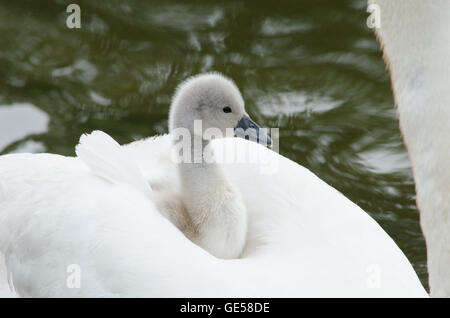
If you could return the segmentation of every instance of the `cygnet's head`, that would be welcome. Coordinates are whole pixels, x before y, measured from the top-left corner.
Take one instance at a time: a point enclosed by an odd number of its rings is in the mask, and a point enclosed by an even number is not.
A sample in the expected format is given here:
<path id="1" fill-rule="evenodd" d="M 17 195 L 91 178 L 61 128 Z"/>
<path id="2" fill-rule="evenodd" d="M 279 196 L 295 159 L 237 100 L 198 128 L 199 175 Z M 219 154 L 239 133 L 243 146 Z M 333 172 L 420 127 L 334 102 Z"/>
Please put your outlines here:
<path id="1" fill-rule="evenodd" d="M 179 85 L 172 101 L 169 118 L 169 130 L 171 132 L 178 128 L 187 128 L 192 135 L 197 135 L 201 134 L 202 140 L 209 140 L 208 134 L 203 134 L 206 130 L 212 128 L 220 131 L 221 135 L 225 137 L 228 129 L 233 129 L 235 136 L 244 138 L 259 142 L 267 145 L 271 145 L 271 139 L 261 131 L 259 126 L 250 118 L 245 110 L 245 105 L 241 93 L 233 81 L 218 73 L 207 73 L 197 75 L 189 78 Z M 201 120 L 202 130 L 194 129 L 194 121 Z"/>

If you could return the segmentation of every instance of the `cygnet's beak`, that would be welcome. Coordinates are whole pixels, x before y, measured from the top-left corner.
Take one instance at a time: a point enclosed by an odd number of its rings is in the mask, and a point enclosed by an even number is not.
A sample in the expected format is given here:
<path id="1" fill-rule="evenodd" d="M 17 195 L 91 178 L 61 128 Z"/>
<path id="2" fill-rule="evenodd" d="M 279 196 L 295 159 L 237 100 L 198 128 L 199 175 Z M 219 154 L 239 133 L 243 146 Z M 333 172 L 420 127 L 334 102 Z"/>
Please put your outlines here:
<path id="1" fill-rule="evenodd" d="M 270 146 L 272 143 L 271 138 L 267 135 L 264 132 L 248 115 L 243 115 L 234 129 L 235 135 L 237 137 L 243 138 L 249 140 L 254 141 L 263 145 Z"/>

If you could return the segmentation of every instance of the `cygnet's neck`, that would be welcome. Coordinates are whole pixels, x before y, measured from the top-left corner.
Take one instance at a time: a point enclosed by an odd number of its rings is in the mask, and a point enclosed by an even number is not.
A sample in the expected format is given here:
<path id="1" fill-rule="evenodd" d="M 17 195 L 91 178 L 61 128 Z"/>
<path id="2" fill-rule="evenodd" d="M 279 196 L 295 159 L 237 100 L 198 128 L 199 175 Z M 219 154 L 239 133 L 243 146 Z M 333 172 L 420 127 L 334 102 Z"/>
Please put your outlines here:
<path id="1" fill-rule="evenodd" d="M 190 161 L 188 162 L 182 162 L 178 164 L 183 190 L 186 194 L 188 196 L 195 201 L 199 198 L 203 197 L 212 190 L 220 186 L 230 185 L 230 184 L 222 169 L 216 162 L 212 148 L 209 141 L 205 140 L 200 137 L 194 135 L 191 139 L 191 153 L 189 157 Z"/>
<path id="2" fill-rule="evenodd" d="M 389 67 L 401 128 L 412 165 L 416 185 L 418 206 L 420 211 L 422 229 L 427 243 L 428 265 L 431 296 L 450 296 L 450 133 L 450 1 L 446 0 L 425 1 L 421 0 L 372 0 L 368 2 L 378 4 L 380 9 L 381 25 L 376 31 L 382 46 L 386 62 Z"/>
<path id="3" fill-rule="evenodd" d="M 208 141 L 194 135 L 191 141 L 191 156 L 192 162 L 182 162 L 178 164 L 180 176 L 183 199 L 195 228 L 193 241 L 215 256 L 222 258 L 237 258 L 241 253 L 245 243 L 247 228 L 247 213 L 239 192 L 228 180 L 219 164 L 215 162 L 214 154 Z M 197 148 L 193 145 L 202 146 Z"/>

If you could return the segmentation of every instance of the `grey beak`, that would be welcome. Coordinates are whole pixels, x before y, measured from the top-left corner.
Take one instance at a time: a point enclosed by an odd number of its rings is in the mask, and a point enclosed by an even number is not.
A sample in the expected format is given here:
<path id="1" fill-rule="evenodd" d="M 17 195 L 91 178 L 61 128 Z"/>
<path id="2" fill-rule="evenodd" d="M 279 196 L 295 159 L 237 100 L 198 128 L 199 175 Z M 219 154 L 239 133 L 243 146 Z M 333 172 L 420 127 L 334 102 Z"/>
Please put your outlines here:
<path id="1" fill-rule="evenodd" d="M 235 133 L 235 136 L 249 140 L 254 141 L 261 144 L 270 146 L 272 142 L 270 137 L 262 130 L 266 130 L 261 128 L 247 115 L 243 115 L 234 129 Z"/>

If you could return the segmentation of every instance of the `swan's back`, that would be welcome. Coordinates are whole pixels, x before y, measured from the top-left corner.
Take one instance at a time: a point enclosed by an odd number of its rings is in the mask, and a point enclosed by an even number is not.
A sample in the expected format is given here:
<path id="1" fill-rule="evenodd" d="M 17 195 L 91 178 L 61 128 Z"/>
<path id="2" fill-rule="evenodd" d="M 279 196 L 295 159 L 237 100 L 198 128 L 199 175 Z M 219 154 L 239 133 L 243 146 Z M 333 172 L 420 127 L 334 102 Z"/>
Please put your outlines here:
<path id="1" fill-rule="evenodd" d="M 0 204 L 0 246 L 6 257 L 8 266 L 12 272 L 15 287 L 21 296 L 143 296 L 178 295 L 174 289 L 175 281 L 181 293 L 184 284 L 194 287 L 195 270 L 187 277 L 177 269 L 181 266 L 189 271 L 191 260 L 209 257 L 202 250 L 192 245 L 173 225 L 160 215 L 150 200 L 131 185 L 108 182 L 92 174 L 87 167 L 76 159 L 58 156 L 22 154 L 0 157 L 0 176 L 6 180 L 7 197 Z M 67 288 L 70 265 L 76 265 L 81 271 L 81 288 Z"/>
<path id="2" fill-rule="evenodd" d="M 28 296 L 177 296 L 183 297 L 246 296 L 426 296 L 426 294 L 409 262 L 392 240 L 370 216 L 305 168 L 254 143 L 235 139 L 215 141 L 216 153 L 260 152 L 265 160 L 278 162 L 278 170 L 271 174 L 261 174 L 261 164 L 222 164 L 230 180 L 242 193 L 249 212 L 249 232 L 248 243 L 242 260 L 218 260 L 186 239 L 178 229 L 159 213 L 153 202 L 131 185 L 120 183 L 114 184 L 97 177 L 77 159 L 51 155 L 14 155 L 0 157 L 0 177 L 4 182 L 7 194 L 0 203 L 0 249 L 5 253 L 18 293 Z M 164 184 L 177 184 L 177 176 L 169 155 L 163 154 L 169 147 L 170 139 L 166 136 L 135 143 L 124 148 L 137 163 L 146 179 L 158 180 Z M 71 264 L 78 264 L 82 272 L 82 289 L 67 289 L 67 268 Z"/>

